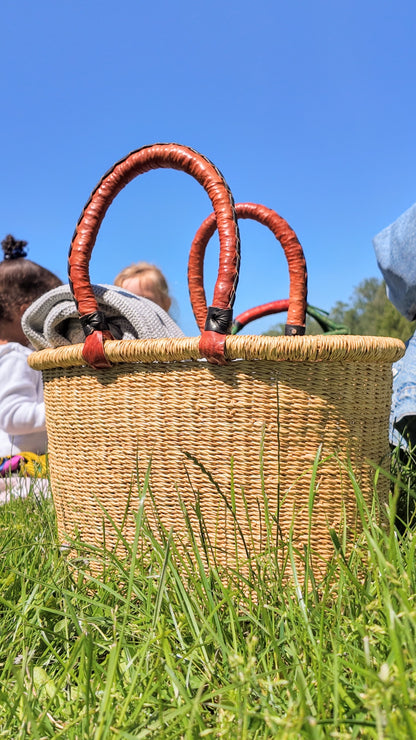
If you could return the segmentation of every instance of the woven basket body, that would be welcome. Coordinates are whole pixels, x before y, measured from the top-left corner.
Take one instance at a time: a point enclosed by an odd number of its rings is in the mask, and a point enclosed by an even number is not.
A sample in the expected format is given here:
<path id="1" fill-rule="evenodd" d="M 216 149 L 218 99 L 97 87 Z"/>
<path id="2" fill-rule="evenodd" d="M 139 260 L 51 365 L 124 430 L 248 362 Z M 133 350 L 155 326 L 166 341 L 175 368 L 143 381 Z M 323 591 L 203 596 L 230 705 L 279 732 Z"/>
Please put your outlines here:
<path id="1" fill-rule="evenodd" d="M 346 525 L 350 542 L 359 527 L 355 492 L 345 465 L 351 465 L 367 505 L 373 504 L 374 465 L 387 464 L 389 411 L 391 394 L 391 363 L 403 354 L 403 344 L 397 340 L 365 337 L 245 337 L 227 337 L 228 365 L 221 367 L 199 360 L 198 339 L 106 341 L 106 353 L 113 366 L 102 371 L 86 367 L 81 355 L 82 345 L 34 353 L 29 360 L 32 367 L 43 370 L 52 490 L 57 513 L 60 540 L 65 543 L 78 532 L 87 543 L 102 544 L 104 518 L 106 546 L 113 547 L 118 539 L 103 508 L 132 541 L 134 534 L 134 513 L 138 507 L 140 488 L 151 460 L 151 492 L 144 503 L 149 523 L 157 535 L 161 524 L 186 548 L 190 538 L 183 512 L 185 506 L 197 542 L 210 551 L 211 562 L 241 568 L 248 554 L 264 552 L 271 544 L 291 538 L 299 551 L 308 543 L 317 554 L 315 564 L 322 567 L 334 551 L 328 528 L 338 531 Z M 313 465 L 318 453 L 320 457 L 315 484 L 315 496 L 311 518 L 308 512 Z M 386 500 L 388 479 L 380 476 L 377 492 L 382 503 Z M 201 543 L 201 518 L 205 535 Z"/>
<path id="2" fill-rule="evenodd" d="M 374 466 L 384 462 L 388 449 L 388 421 L 391 392 L 391 364 L 403 354 L 403 344 L 396 340 L 362 337 L 304 337 L 306 298 L 306 263 L 296 235 L 276 213 L 255 204 L 254 215 L 271 228 L 284 247 L 290 274 L 287 337 L 229 337 L 240 259 L 237 214 L 229 187 L 215 165 L 192 149 L 175 144 L 157 144 L 134 151 L 107 171 L 92 193 L 76 225 L 68 260 L 70 284 L 86 338 L 84 344 L 32 353 L 30 366 L 43 371 L 52 491 L 56 507 L 60 540 L 65 543 L 77 535 L 92 545 L 120 546 L 119 529 L 132 542 L 142 485 L 150 465 L 150 492 L 144 500 L 148 521 L 156 536 L 172 531 L 177 545 L 192 554 L 192 540 L 212 564 L 236 567 L 241 572 L 251 554 L 270 553 L 270 547 L 290 539 L 301 554 L 306 544 L 316 553 L 315 567 L 323 569 L 333 551 L 329 529 L 344 530 L 350 543 L 359 527 L 354 487 L 347 472 L 351 465 L 367 505 L 372 505 Z M 197 312 L 201 338 L 114 341 L 90 284 L 88 265 L 99 227 L 113 199 L 130 180 L 154 168 L 180 169 L 196 178 L 211 200 L 220 242 L 219 270 L 211 306 L 207 307 L 202 282 L 203 240 L 190 261 L 189 287 L 198 293 Z M 381 480 L 378 492 L 382 502 L 387 493 L 387 482 Z M 253 217 L 253 205 L 245 204 L 243 217 Z"/>

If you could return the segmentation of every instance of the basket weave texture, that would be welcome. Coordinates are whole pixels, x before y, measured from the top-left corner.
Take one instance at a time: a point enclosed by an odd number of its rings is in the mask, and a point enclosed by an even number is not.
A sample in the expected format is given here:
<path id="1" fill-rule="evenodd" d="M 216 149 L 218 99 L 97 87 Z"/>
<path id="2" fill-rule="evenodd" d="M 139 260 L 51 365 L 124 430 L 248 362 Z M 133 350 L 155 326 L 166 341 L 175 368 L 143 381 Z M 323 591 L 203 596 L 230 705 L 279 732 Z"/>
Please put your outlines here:
<path id="1" fill-rule="evenodd" d="M 104 508 L 131 541 L 134 535 L 134 512 L 138 508 L 139 488 L 151 460 L 151 487 L 155 505 L 149 496 L 144 503 L 149 522 L 157 534 L 160 521 L 186 547 L 190 539 L 178 495 L 186 507 L 197 542 L 201 534 L 197 502 L 205 525 L 204 541 L 217 564 L 239 567 L 249 554 L 262 552 L 271 538 L 265 522 L 271 518 L 273 540 L 293 538 L 294 545 L 301 550 L 308 540 L 322 566 L 334 554 L 328 527 L 339 531 L 345 521 L 352 542 L 358 526 L 354 489 L 343 464 L 350 461 L 366 502 L 371 507 L 374 490 L 374 464 L 382 464 L 388 453 L 388 422 L 391 394 L 391 364 L 404 354 L 400 340 L 375 337 L 334 336 L 272 337 L 228 336 L 225 344 L 229 365 L 215 366 L 200 359 L 199 338 L 115 341 L 106 341 L 106 355 L 113 366 L 102 371 L 86 366 L 82 356 L 83 344 L 32 353 L 30 366 L 43 371 L 52 491 L 57 513 L 59 537 L 65 543 L 77 533 L 88 543 L 102 545 Z M 311 527 L 308 512 L 312 467 L 321 449 Z M 382 504 L 387 499 L 388 481 L 379 477 L 378 494 Z M 117 535 L 106 521 L 106 545 L 112 547 L 117 542 Z"/>

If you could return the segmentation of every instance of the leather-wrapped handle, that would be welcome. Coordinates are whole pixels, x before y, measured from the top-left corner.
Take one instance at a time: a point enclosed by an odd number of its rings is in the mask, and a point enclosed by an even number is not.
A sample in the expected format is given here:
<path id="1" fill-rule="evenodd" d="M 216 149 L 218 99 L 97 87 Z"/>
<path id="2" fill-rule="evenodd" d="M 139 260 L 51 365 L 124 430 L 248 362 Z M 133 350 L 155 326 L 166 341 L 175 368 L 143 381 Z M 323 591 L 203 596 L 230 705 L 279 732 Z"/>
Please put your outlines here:
<path id="1" fill-rule="evenodd" d="M 92 193 L 77 223 L 69 251 L 68 270 L 69 280 L 86 336 L 83 354 L 84 359 L 94 367 L 105 367 L 109 365 L 104 353 L 104 340 L 112 337 L 100 312 L 92 289 L 89 274 L 89 262 L 99 229 L 108 208 L 115 197 L 133 178 L 152 169 L 169 168 L 180 170 L 190 174 L 203 186 L 211 200 L 219 233 L 220 246 L 219 269 L 210 312 L 215 318 L 203 328 L 200 343 L 201 356 L 216 364 L 225 364 L 225 334 L 231 331 L 232 311 L 238 279 L 240 256 L 240 238 L 233 197 L 223 176 L 211 161 L 190 147 L 172 143 L 160 143 L 135 150 L 118 162 L 105 174 Z M 224 315 L 228 316 L 227 329 L 224 333 L 224 320 L 216 321 L 215 315 L 223 319 Z"/>
<path id="2" fill-rule="evenodd" d="M 287 312 L 289 307 L 289 299 L 282 299 L 263 304 L 247 310 L 240 314 L 234 319 L 232 333 L 236 334 L 249 323 L 260 318 L 273 314 Z"/>
<path id="3" fill-rule="evenodd" d="M 305 328 L 307 297 L 307 276 L 306 263 L 303 250 L 295 233 L 284 219 L 273 210 L 260 204 L 248 203 L 237 203 L 235 207 L 238 219 L 245 219 L 249 218 L 257 221 L 268 227 L 273 233 L 282 246 L 288 263 L 289 273 L 289 302 L 286 329 L 286 334 L 291 335 L 304 334 Z M 195 236 L 191 247 L 188 265 L 188 281 L 191 303 L 198 326 L 202 329 L 207 311 L 203 277 L 204 256 L 207 244 L 217 228 L 215 212 L 202 223 Z"/>
<path id="4" fill-rule="evenodd" d="M 283 299 L 270 302 L 247 310 L 235 317 L 232 328 L 232 334 L 236 334 L 249 323 L 253 321 L 269 315 L 288 311 L 289 305 L 289 299 Z M 306 314 L 314 319 L 326 335 L 345 335 L 350 334 L 350 327 L 336 322 L 331 319 L 327 311 L 320 309 L 307 303 Z"/>

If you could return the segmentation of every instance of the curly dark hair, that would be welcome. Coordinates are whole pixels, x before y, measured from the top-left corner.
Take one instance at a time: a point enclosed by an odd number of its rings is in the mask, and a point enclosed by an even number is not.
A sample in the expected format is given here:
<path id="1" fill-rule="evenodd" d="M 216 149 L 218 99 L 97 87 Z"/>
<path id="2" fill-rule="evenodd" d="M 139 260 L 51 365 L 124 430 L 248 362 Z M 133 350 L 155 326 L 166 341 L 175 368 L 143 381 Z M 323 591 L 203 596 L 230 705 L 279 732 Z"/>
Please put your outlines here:
<path id="1" fill-rule="evenodd" d="M 1 244 L 4 254 L 4 259 L 0 264 L 0 320 L 9 321 L 13 319 L 16 309 L 24 305 L 29 304 L 48 291 L 62 284 L 61 280 L 47 269 L 27 259 L 25 248 L 28 242 L 16 240 L 10 233 L 2 240 Z"/>
<path id="2" fill-rule="evenodd" d="M 4 254 L 4 260 L 10 260 L 17 259 L 26 257 L 27 253 L 24 249 L 27 245 L 27 241 L 20 240 L 16 240 L 10 233 L 2 240 L 1 244 Z"/>

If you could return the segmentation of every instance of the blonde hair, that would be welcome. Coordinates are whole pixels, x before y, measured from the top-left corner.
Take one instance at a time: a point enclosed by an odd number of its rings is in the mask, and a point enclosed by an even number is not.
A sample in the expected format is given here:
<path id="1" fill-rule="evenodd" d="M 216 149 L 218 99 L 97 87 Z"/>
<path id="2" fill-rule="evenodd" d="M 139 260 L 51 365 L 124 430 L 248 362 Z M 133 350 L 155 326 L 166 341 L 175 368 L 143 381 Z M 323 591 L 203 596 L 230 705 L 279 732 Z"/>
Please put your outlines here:
<path id="1" fill-rule="evenodd" d="M 172 303 L 167 282 L 161 270 L 156 266 L 143 261 L 142 262 L 134 263 L 122 270 L 116 277 L 114 281 L 114 285 L 130 290 L 125 283 L 136 278 L 136 283 L 135 290 L 130 291 L 150 299 L 159 305 L 166 311 L 168 311 Z"/>

